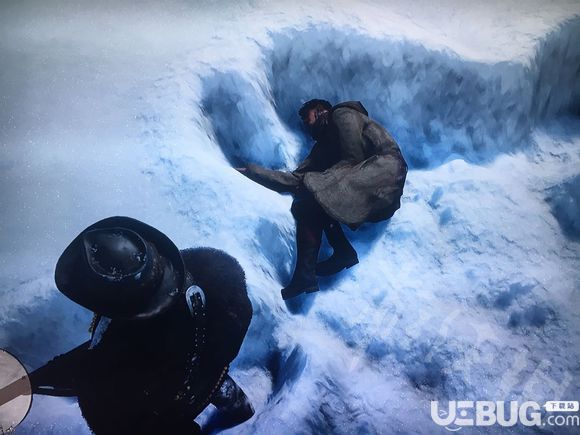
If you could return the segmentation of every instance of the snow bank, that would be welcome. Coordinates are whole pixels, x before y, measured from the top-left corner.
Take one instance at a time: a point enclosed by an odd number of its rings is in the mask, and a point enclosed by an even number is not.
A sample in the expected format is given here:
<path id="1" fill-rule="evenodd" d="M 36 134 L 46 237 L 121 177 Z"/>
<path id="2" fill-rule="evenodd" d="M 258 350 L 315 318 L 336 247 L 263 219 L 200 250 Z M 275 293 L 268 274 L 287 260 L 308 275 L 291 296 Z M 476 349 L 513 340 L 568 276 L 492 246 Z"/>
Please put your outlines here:
<path id="1" fill-rule="evenodd" d="M 272 46 L 264 50 L 264 62 L 268 83 L 246 82 L 243 76 L 234 71 L 216 74 L 206 81 L 205 106 L 227 154 L 237 160 L 250 160 L 279 167 L 289 163 L 285 159 L 283 135 L 270 133 L 272 120 L 267 114 L 272 105 L 284 125 L 300 133 L 296 109 L 305 101 L 315 96 L 336 102 L 354 99 L 364 102 L 371 115 L 388 128 L 399 142 L 412 167 L 432 167 L 455 158 L 462 158 L 475 163 L 489 161 L 500 153 L 512 152 L 530 146 L 530 132 L 541 121 L 576 108 L 580 100 L 578 73 L 580 66 L 580 46 L 574 42 L 580 39 L 580 19 L 576 18 L 562 24 L 539 44 L 536 57 L 527 63 L 503 62 L 492 64 L 465 60 L 448 50 L 435 51 L 415 42 L 404 40 L 376 39 L 354 30 L 317 25 L 304 30 L 290 29 L 272 34 Z M 263 143 L 273 144 L 265 152 Z"/>

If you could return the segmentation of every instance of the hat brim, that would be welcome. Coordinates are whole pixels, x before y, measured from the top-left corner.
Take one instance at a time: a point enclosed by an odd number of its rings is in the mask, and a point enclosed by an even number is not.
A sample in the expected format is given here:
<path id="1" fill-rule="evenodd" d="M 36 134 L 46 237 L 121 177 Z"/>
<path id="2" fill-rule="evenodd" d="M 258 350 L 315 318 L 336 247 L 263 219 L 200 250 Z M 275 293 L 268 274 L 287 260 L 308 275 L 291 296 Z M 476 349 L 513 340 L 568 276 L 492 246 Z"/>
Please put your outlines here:
<path id="1" fill-rule="evenodd" d="M 57 288 L 70 299 L 90 310 L 110 318 L 118 318 L 147 319 L 158 315 L 164 312 L 172 305 L 183 290 L 185 279 L 185 268 L 179 249 L 165 234 L 153 227 L 133 218 L 118 216 L 101 220 L 88 227 L 75 238 L 64 251 L 57 263 L 55 271 L 55 280 Z M 157 251 L 162 258 L 166 260 L 163 279 L 147 300 L 137 307 L 123 307 L 112 304 L 103 307 L 95 301 L 88 286 L 82 275 L 74 272 L 82 269 L 81 265 L 84 260 L 82 256 L 82 235 L 87 231 L 98 229 L 115 228 L 113 227 L 129 229 L 137 233 L 145 240 L 155 245 Z"/>

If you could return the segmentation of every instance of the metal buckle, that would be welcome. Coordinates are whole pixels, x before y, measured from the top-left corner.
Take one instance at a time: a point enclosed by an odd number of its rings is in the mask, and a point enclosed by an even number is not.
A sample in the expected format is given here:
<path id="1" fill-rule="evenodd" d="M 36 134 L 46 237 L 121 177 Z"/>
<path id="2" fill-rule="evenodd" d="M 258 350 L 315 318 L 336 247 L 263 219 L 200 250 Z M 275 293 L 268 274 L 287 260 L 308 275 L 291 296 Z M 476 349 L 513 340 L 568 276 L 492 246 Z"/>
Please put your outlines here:
<path id="1" fill-rule="evenodd" d="M 186 290 L 185 294 L 186 302 L 188 306 L 191 315 L 195 318 L 200 317 L 204 313 L 206 305 L 206 299 L 205 294 L 201 288 L 196 285 L 192 285 Z"/>

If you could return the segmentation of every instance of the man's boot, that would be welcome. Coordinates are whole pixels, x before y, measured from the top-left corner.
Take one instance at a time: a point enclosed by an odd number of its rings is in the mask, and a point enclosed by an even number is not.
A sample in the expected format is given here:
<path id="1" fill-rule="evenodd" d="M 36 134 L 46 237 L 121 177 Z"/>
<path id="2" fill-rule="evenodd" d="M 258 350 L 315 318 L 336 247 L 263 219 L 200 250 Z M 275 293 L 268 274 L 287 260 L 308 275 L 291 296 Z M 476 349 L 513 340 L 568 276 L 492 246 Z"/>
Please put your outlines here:
<path id="1" fill-rule="evenodd" d="M 202 433 L 208 434 L 238 425 L 252 417 L 255 411 L 253 407 L 245 393 L 229 375 L 226 375 L 225 379 L 219 389 L 215 391 L 211 399 L 211 403 L 217 408 L 217 412 L 213 414 L 204 426 Z M 181 432 L 185 434 L 190 432 Z"/>
<path id="2" fill-rule="evenodd" d="M 335 274 L 345 269 L 358 264 L 358 257 L 355 250 L 346 237 L 339 222 L 333 221 L 324 228 L 325 233 L 329 243 L 333 249 L 333 254 L 328 259 L 318 263 L 316 267 L 316 274 L 319 276 L 327 276 Z"/>
<path id="3" fill-rule="evenodd" d="M 315 292 L 319 290 L 318 283 L 316 276 L 316 264 L 320 247 L 322 232 L 322 228 L 318 228 L 317 225 L 307 225 L 300 221 L 297 225 L 297 261 L 294 273 L 289 285 L 282 289 L 281 293 L 284 300 L 292 298 L 305 292 Z"/>

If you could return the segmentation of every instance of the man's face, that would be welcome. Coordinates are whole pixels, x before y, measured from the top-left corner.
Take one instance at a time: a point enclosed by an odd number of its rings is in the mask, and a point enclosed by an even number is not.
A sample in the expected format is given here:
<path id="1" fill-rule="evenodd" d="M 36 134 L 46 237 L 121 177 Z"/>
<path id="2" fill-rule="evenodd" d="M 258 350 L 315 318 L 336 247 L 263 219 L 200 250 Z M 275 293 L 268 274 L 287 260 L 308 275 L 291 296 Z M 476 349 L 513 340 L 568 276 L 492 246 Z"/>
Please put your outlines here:
<path id="1" fill-rule="evenodd" d="M 318 109 L 314 108 L 311 108 L 307 113 L 303 119 L 304 124 L 308 127 L 312 127 L 316 122 Z"/>
<path id="2" fill-rule="evenodd" d="M 307 130 L 314 139 L 318 140 L 322 138 L 325 134 L 327 130 L 328 124 L 328 111 L 320 107 L 316 107 L 309 110 L 302 119 L 303 123 Z"/>

